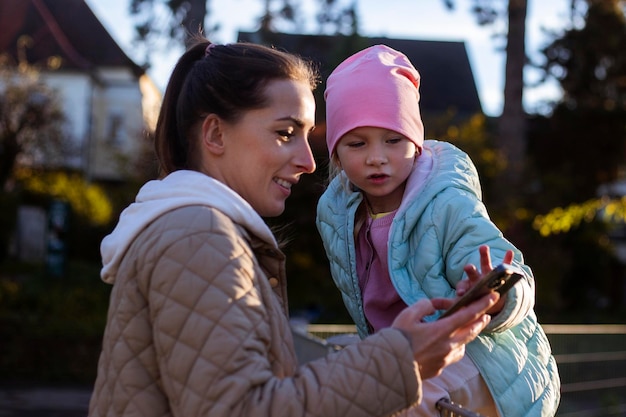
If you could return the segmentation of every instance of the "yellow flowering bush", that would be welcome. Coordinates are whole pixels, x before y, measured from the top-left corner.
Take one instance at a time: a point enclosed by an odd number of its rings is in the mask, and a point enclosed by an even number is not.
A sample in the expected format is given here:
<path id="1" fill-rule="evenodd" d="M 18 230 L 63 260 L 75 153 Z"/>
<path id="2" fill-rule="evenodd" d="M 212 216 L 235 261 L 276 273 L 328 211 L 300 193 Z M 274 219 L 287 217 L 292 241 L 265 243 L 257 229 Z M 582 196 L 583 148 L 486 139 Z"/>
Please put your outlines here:
<path id="1" fill-rule="evenodd" d="M 103 188 L 95 184 L 87 182 L 83 177 L 76 173 L 56 172 L 38 173 L 28 170 L 19 170 L 17 177 L 27 190 L 32 192 L 51 196 L 68 202 L 76 214 L 85 218 L 92 224 L 98 226 L 107 224 L 110 221 L 113 214 L 113 207 L 111 202 Z"/>
<path id="2" fill-rule="evenodd" d="M 546 214 L 535 216 L 533 223 L 533 228 L 539 232 L 542 236 L 546 237 L 554 234 L 565 233 L 584 222 L 590 222 L 595 219 L 599 219 L 608 223 L 621 224 L 626 223 L 626 197 L 612 199 L 608 198 L 592 199 L 585 202 L 572 204 L 566 207 L 556 207 Z"/>

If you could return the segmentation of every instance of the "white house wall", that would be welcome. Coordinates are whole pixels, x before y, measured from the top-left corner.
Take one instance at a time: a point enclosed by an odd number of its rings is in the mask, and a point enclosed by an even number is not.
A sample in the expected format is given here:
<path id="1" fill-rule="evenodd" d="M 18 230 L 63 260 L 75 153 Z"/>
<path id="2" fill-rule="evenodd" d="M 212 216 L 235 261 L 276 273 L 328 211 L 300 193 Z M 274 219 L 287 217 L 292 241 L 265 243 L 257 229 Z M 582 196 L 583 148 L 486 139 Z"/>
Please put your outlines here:
<path id="1" fill-rule="evenodd" d="M 134 171 L 133 162 L 139 154 L 145 135 L 145 129 L 142 92 L 139 83 L 139 78 L 126 69 L 113 69 L 100 70 L 95 74 L 75 72 L 55 72 L 45 74 L 45 81 L 59 92 L 64 112 L 68 121 L 68 135 L 81 152 L 77 157 L 68 158 L 67 167 L 82 170 L 89 179 L 100 180 L 122 180 Z"/>
<path id="2" fill-rule="evenodd" d="M 91 161 L 91 174 L 95 179 L 118 180 L 130 175 L 135 171 L 134 163 L 139 155 L 142 143 L 145 136 L 145 128 L 142 105 L 142 97 L 138 78 L 130 77 L 126 71 L 109 70 L 101 72 L 99 77 L 103 82 L 96 91 L 97 106 L 94 106 L 94 143 Z"/>
<path id="3" fill-rule="evenodd" d="M 69 138 L 72 144 L 76 146 L 78 153 L 75 155 L 70 155 L 66 163 L 68 167 L 75 169 L 84 170 L 87 168 L 84 156 L 88 142 L 90 128 L 89 123 L 90 116 L 92 83 L 88 75 L 78 72 L 71 73 L 54 72 L 41 74 L 45 83 L 58 92 L 61 103 L 62 109 L 67 120 L 66 129 Z"/>

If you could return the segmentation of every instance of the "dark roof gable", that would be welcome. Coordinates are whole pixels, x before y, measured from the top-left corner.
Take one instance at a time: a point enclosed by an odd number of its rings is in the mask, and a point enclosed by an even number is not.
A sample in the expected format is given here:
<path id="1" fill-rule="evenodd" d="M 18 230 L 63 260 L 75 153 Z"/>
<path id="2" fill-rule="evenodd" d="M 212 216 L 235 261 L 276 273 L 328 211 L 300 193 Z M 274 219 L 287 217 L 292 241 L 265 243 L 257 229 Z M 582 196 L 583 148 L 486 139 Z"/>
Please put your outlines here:
<path id="1" fill-rule="evenodd" d="M 451 108 L 462 114 L 472 114 L 483 112 L 464 42 L 397 39 L 378 37 L 360 37 L 309 35 L 299 35 L 279 33 L 269 33 L 263 42 L 298 54 L 319 63 L 321 74 L 324 80 L 337 65 L 351 54 L 361 49 L 378 44 L 384 44 L 405 54 L 419 71 L 421 78 L 420 92 L 422 112 L 442 113 Z M 239 40 L 259 43 L 261 39 L 259 32 L 239 32 Z"/>
<path id="2" fill-rule="evenodd" d="M 52 56 L 58 56 L 62 58 L 61 68 L 87 70 L 97 67 L 129 67 L 136 75 L 140 75 L 145 71 L 130 59 L 110 35 L 89 7 L 84 0 L 1 0 L 0 6 L 0 53 L 7 53 L 16 60 L 18 39 L 23 35 L 29 36 L 33 42 L 25 49 L 27 61 L 35 65 L 43 63 Z"/>

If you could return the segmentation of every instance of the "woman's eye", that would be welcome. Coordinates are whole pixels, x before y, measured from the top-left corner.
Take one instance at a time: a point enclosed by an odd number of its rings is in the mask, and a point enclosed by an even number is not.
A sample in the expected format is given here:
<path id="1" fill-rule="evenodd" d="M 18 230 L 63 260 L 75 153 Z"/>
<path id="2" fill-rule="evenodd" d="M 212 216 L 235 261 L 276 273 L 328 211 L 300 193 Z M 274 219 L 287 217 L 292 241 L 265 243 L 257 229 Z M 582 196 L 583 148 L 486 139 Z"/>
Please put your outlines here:
<path id="1" fill-rule="evenodd" d="M 294 136 L 294 132 L 293 131 L 285 130 L 279 130 L 281 131 L 277 131 L 277 133 L 281 138 L 282 140 L 287 141 L 293 137 Z"/>

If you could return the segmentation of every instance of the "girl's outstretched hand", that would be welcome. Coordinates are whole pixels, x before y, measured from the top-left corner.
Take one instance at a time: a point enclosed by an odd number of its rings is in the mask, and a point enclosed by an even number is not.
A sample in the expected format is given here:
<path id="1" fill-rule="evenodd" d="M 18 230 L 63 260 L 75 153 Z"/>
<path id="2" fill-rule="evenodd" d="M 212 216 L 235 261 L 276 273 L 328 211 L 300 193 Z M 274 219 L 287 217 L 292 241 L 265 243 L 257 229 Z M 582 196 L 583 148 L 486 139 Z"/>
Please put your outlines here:
<path id="1" fill-rule="evenodd" d="M 485 313 L 496 304 L 500 294 L 492 293 L 485 296 L 449 317 L 431 322 L 423 322 L 422 319 L 438 310 L 444 310 L 452 306 L 453 300 L 440 298 L 429 300 L 423 299 L 405 309 L 396 317 L 391 327 L 401 330 L 411 342 L 414 359 L 418 362 L 422 380 L 439 375 L 446 366 L 458 361 L 465 355 L 465 345 L 475 339 L 490 321 L 490 316 Z"/>
<path id="2" fill-rule="evenodd" d="M 467 291 L 477 283 L 482 277 L 493 269 L 490 254 L 490 248 L 486 245 L 479 246 L 480 260 L 480 271 L 478 271 L 475 265 L 470 264 L 465 266 L 464 269 L 467 275 L 467 279 L 461 280 L 456 287 L 456 293 L 457 297 L 464 295 Z M 490 309 L 487 313 L 491 315 L 494 315 L 500 312 L 504 306 L 505 300 L 505 296 L 503 296 L 494 307 Z M 505 253 L 502 263 L 510 264 L 513 260 L 514 254 L 512 250 L 510 250 Z"/>

